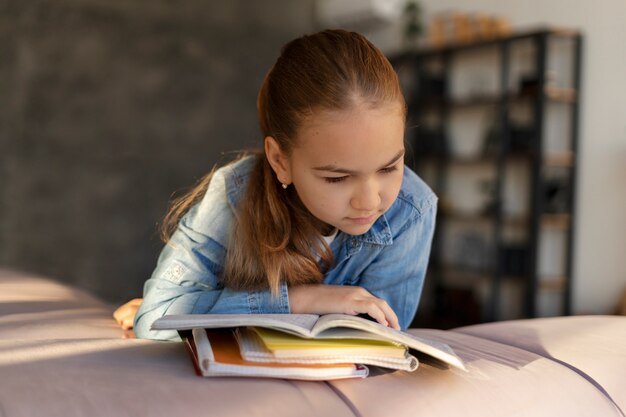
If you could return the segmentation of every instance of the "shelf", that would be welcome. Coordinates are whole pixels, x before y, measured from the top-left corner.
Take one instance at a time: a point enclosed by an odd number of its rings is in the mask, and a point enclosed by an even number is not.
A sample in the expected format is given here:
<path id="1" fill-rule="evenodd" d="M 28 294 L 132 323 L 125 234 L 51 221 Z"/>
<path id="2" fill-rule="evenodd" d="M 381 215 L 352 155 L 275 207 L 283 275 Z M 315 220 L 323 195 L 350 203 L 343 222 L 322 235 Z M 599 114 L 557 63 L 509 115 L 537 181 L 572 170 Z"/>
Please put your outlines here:
<path id="1" fill-rule="evenodd" d="M 466 212 L 447 210 L 440 210 L 441 216 L 447 219 L 464 222 L 483 222 L 492 221 L 493 217 L 485 213 L 475 212 Z"/>
<path id="2" fill-rule="evenodd" d="M 466 269 L 462 267 L 450 265 L 446 265 L 441 268 L 441 272 L 444 277 L 447 277 L 447 281 L 455 279 L 465 281 L 488 280 L 493 273 L 490 271 L 478 271 L 470 269 Z"/>
<path id="3" fill-rule="evenodd" d="M 498 156 L 492 153 L 469 156 L 443 155 L 437 155 L 429 153 L 423 153 L 414 156 L 418 160 L 431 160 L 458 165 L 474 165 L 495 164 L 498 160 Z M 531 152 L 512 152 L 504 157 L 508 160 L 526 160 L 532 157 Z M 553 165 L 556 166 L 565 166 L 563 165 Z M 557 162 L 561 160 L 558 158 Z"/>
<path id="4" fill-rule="evenodd" d="M 422 59 L 437 57 L 459 52 L 468 51 L 475 49 L 482 49 L 496 46 L 500 46 L 506 43 L 515 42 L 550 35 L 563 38 L 573 39 L 580 36 L 580 31 L 567 28 L 561 28 L 548 26 L 519 32 L 506 36 L 487 39 L 483 39 L 468 43 L 458 42 L 451 42 L 441 46 L 428 46 L 416 51 L 398 54 L 393 58 L 399 60 L 408 56 L 413 56 Z"/>
<path id="5" fill-rule="evenodd" d="M 571 215 L 564 213 L 550 214 L 552 213 L 546 213 L 541 216 L 541 221 L 543 226 L 547 228 L 554 229 L 566 229 L 570 228 L 571 222 Z"/>
<path id="6" fill-rule="evenodd" d="M 414 132 L 412 158 L 416 172 L 428 180 L 441 196 L 429 273 L 435 290 L 462 289 L 479 296 L 484 320 L 493 321 L 503 317 L 503 312 L 494 307 L 509 302 L 516 303 L 523 311 L 516 312 L 528 317 L 540 316 L 545 306 L 538 302 L 537 292 L 547 290 L 557 292 L 561 314 L 571 314 L 571 307 L 568 294 L 571 277 L 575 231 L 574 207 L 577 175 L 581 66 L 582 36 L 578 31 L 543 27 L 500 38 L 407 51 L 390 58 L 402 72 L 411 125 L 421 126 Z M 473 228 L 489 241 L 473 255 L 467 252 L 474 247 L 460 235 Z M 482 76 L 481 61 L 484 68 L 483 94 L 472 87 L 472 76 L 459 76 L 467 68 Z M 555 276 L 546 276 L 540 272 L 546 256 L 562 267 Z M 548 64 L 559 58 L 568 63 L 559 68 L 568 77 L 550 76 Z M 469 201 L 477 201 L 467 212 L 456 208 Z M 457 314 L 463 306 L 441 306 Z M 553 48 L 554 42 L 562 42 L 569 48 Z M 484 184 L 487 180 L 492 186 L 487 196 Z M 460 143 L 464 138 L 464 134 L 471 143 Z M 494 201 L 481 203 L 485 197 Z M 462 244 L 464 253 L 457 253 Z M 467 150 L 463 155 L 454 151 Z M 563 212 L 544 212 L 549 209 Z M 571 56 L 553 56 L 565 53 Z"/>
<path id="7" fill-rule="evenodd" d="M 461 287 L 466 287 L 475 285 L 478 282 L 491 282 L 493 275 L 493 271 L 486 270 L 484 271 L 477 271 L 472 269 L 468 269 L 461 266 L 447 265 L 443 265 L 440 270 L 443 282 L 448 286 Z M 504 281 L 523 281 L 526 277 L 507 275 L 500 278 Z"/>
<path id="8" fill-rule="evenodd" d="M 547 154 L 544 159 L 544 165 L 548 167 L 561 168 L 566 168 L 573 167 L 575 159 L 573 151 L 563 151 L 563 152 Z"/>
<path id="9" fill-rule="evenodd" d="M 476 212 L 446 211 L 440 210 L 441 217 L 451 221 L 474 223 L 483 222 L 493 222 L 496 220 L 495 215 L 486 213 Z M 553 229 L 569 229 L 571 221 L 571 215 L 566 213 L 546 213 L 541 216 L 542 227 Z M 509 226 L 524 227 L 528 225 L 530 220 L 527 216 L 523 215 L 507 216 L 506 214 L 502 216 L 504 224 Z"/>
<path id="10" fill-rule="evenodd" d="M 544 90 L 544 94 L 548 100 L 556 102 L 573 103 L 577 100 L 577 96 L 576 91 L 572 88 L 547 87 Z"/>
<path id="11" fill-rule="evenodd" d="M 506 101 L 510 103 L 526 101 L 537 98 L 537 92 L 524 92 L 522 93 L 511 93 L 499 94 L 479 95 L 457 98 L 451 98 L 431 97 L 412 104 L 421 109 L 425 107 L 432 107 L 439 108 L 444 106 L 454 108 L 462 108 L 482 106 L 496 106 L 501 104 Z M 573 103 L 577 100 L 577 95 L 575 90 L 571 88 L 549 87 L 544 88 L 544 96 L 549 101 L 559 103 Z"/>
<path id="12" fill-rule="evenodd" d="M 481 154 L 473 156 L 438 155 L 423 153 L 414 156 L 419 160 L 433 160 L 444 163 L 459 165 L 474 165 L 495 164 L 498 160 L 498 156 L 491 154 Z M 549 168 L 572 168 L 575 163 L 574 153 L 569 151 L 563 151 L 563 152 L 547 154 L 544 158 L 543 165 Z M 533 157 L 532 152 L 515 152 L 504 156 L 508 160 L 527 160 Z"/>
<path id="13" fill-rule="evenodd" d="M 448 220 L 452 221 L 473 223 L 480 222 L 494 222 L 496 219 L 495 215 L 487 213 L 475 212 L 449 211 L 440 211 L 442 217 Z M 503 220 L 506 225 L 520 227 L 528 225 L 528 217 L 520 215 L 510 216 L 504 215 Z"/>
<path id="14" fill-rule="evenodd" d="M 474 156 L 457 156 L 451 155 L 439 157 L 443 160 L 448 163 L 452 163 L 456 165 L 474 165 L 493 164 L 497 162 L 497 156 L 490 154 L 486 155 L 481 154 Z"/>
<path id="15" fill-rule="evenodd" d="M 492 106 L 500 104 L 503 99 L 503 95 L 475 95 L 477 96 L 472 96 L 460 98 L 451 98 L 433 97 L 427 98 L 415 104 L 418 108 L 431 107 L 450 107 L 459 108 L 477 106 Z"/>
<path id="16" fill-rule="evenodd" d="M 543 277 L 539 282 L 539 289 L 543 290 L 552 291 L 559 291 L 564 290 L 566 285 L 567 279 L 563 276 L 555 276 L 553 277 Z"/>

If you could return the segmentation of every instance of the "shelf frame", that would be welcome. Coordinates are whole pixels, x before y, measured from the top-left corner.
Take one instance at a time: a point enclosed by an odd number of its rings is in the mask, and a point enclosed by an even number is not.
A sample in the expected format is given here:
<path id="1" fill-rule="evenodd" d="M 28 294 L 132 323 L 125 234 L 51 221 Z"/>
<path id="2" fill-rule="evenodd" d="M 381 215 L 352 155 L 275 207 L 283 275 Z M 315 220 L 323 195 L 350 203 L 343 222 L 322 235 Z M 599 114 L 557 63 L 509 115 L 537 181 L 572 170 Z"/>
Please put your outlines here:
<path id="1" fill-rule="evenodd" d="M 505 275 L 506 269 L 504 251 L 509 242 L 504 233 L 505 228 L 526 228 L 525 234 L 528 251 L 529 267 L 525 277 L 513 277 L 524 281 L 523 312 L 526 317 L 538 317 L 538 297 L 546 289 L 563 292 L 562 315 L 571 315 L 571 309 L 575 233 L 577 168 L 581 93 L 582 35 L 577 31 L 545 27 L 500 38 L 480 41 L 469 44 L 458 44 L 407 52 L 391 57 L 392 63 L 412 62 L 419 71 L 431 64 L 444 69 L 437 75 L 444 82 L 441 98 L 420 99 L 417 95 L 409 96 L 409 117 L 419 117 L 426 105 L 440 123 L 438 135 L 449 143 L 451 112 L 471 106 L 497 106 L 496 121 L 497 146 L 493 153 L 464 157 L 451 156 L 445 146 L 435 149 L 437 153 L 413 155 L 416 169 L 422 164 L 435 164 L 434 181 L 430 184 L 438 195 L 444 195 L 451 165 L 457 164 L 474 165 L 491 163 L 495 170 L 494 200 L 490 214 L 444 211 L 438 216 L 429 271 L 435 288 L 434 317 L 443 312 L 437 311 L 438 300 L 445 286 L 446 277 L 463 275 L 467 276 L 476 275 L 476 271 L 462 271 L 442 265 L 441 251 L 445 248 L 442 226 L 452 221 L 481 223 L 492 222 L 494 227 L 490 231 L 496 255 L 492 270 L 478 273 L 488 278 L 489 295 L 483 311 L 483 321 L 497 321 L 500 315 L 502 282 L 513 278 Z M 499 86 L 502 93 L 458 99 L 450 98 L 451 61 L 455 54 L 475 51 L 482 48 L 495 48 L 499 56 Z M 529 166 L 530 192 L 526 214 L 513 217 L 504 211 L 504 190 L 508 166 L 516 158 Z M 555 38 L 566 38 L 573 42 L 573 76 L 571 88 L 554 88 L 547 85 L 547 62 L 549 41 Z M 534 42 L 536 87 L 521 93 L 508 92 L 512 49 L 517 41 Z M 565 263 L 564 274 L 546 284 L 546 280 L 551 277 L 541 276 L 539 269 L 539 247 L 541 235 L 544 230 L 555 230 L 566 234 Z M 570 150 L 548 153 L 544 149 L 544 127 L 548 103 L 558 103 L 569 107 L 571 124 L 569 132 Z M 522 101 L 531 105 L 534 135 L 528 150 L 511 152 L 511 106 Z M 546 213 L 543 191 L 547 171 L 556 169 L 567 173 L 569 191 L 567 205 L 569 213 Z"/>

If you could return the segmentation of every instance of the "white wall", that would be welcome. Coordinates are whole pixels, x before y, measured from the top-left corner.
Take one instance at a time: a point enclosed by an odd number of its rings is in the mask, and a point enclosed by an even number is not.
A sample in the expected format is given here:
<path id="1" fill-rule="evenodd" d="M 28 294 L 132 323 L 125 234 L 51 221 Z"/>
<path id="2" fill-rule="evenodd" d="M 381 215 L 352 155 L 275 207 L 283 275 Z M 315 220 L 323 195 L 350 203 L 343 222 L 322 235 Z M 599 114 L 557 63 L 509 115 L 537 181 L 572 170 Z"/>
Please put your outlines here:
<path id="1" fill-rule="evenodd" d="M 426 18 L 435 13 L 453 9 L 464 12 L 479 12 L 499 15 L 508 18 L 514 28 L 524 29 L 544 24 L 580 29 L 584 36 L 581 115 L 579 146 L 579 176 L 577 194 L 577 216 L 574 270 L 574 313 L 611 313 L 626 286 L 626 0 L 600 0 L 593 2 L 586 0 L 439 0 L 420 0 Z M 382 48 L 389 51 L 397 48 L 400 29 L 395 27 L 369 34 L 370 38 Z"/>

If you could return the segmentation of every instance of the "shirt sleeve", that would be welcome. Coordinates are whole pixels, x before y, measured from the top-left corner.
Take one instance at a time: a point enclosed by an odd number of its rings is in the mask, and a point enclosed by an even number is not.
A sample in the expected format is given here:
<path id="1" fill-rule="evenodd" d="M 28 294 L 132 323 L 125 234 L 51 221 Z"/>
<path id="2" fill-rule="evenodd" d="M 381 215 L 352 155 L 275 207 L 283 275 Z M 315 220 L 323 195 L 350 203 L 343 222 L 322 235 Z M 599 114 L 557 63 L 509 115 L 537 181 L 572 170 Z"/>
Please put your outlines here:
<path id="1" fill-rule="evenodd" d="M 406 222 L 394 237 L 392 244 L 385 247 L 362 273 L 356 285 L 362 286 L 374 295 L 387 301 L 398 317 L 401 329 L 406 330 L 410 325 L 417 310 L 422 290 L 430 253 L 435 226 L 437 203 L 435 196 L 414 216 Z"/>
<path id="2" fill-rule="evenodd" d="M 225 177 L 222 169 L 215 172 L 208 190 L 200 203 L 193 207 L 189 211 L 181 220 L 175 232 L 160 254 L 155 270 L 144 286 L 144 299 L 135 317 L 134 330 L 137 337 L 153 339 L 178 339 L 176 331 L 154 331 L 149 328 L 155 320 L 166 315 L 175 314 L 228 313 L 246 314 L 269 313 L 289 313 L 287 286 L 283 283 L 280 287 L 278 296 L 271 295 L 270 290 L 252 291 L 234 291 L 224 287 L 219 278 L 223 271 L 229 235 L 234 216 L 233 209 L 228 203 Z"/>

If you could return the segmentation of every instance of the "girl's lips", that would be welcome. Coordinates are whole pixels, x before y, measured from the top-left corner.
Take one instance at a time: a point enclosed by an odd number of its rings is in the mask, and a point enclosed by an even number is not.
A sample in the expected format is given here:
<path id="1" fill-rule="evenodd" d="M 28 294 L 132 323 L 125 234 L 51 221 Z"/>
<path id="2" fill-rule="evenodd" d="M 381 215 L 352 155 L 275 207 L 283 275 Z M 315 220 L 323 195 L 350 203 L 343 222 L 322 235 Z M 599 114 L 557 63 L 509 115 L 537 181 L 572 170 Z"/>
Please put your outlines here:
<path id="1" fill-rule="evenodd" d="M 366 217 L 358 217 L 354 218 L 352 217 L 348 217 L 349 220 L 354 223 L 362 225 L 367 224 L 368 224 L 374 221 L 376 217 L 376 213 Z"/>

